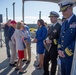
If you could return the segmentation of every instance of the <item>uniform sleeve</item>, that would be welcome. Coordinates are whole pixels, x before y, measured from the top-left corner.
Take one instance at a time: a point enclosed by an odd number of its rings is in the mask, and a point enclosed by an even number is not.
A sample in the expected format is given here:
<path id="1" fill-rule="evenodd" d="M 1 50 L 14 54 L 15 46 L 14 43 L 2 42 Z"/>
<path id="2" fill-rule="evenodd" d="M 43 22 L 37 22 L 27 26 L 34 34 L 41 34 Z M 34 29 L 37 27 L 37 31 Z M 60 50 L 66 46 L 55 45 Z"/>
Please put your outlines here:
<path id="1" fill-rule="evenodd" d="M 39 41 L 45 40 L 47 36 L 47 29 L 45 28 L 43 28 L 42 36 L 38 38 L 37 39 L 37 35 L 36 34 L 36 39 Z"/>
<path id="2" fill-rule="evenodd" d="M 66 56 L 72 56 L 74 53 L 75 48 L 74 50 L 76 42 L 76 28 L 75 31 L 75 40 L 73 40 L 73 41 L 68 47 L 67 45 L 67 49 L 66 47 L 64 52 Z"/>
<path id="3" fill-rule="evenodd" d="M 76 29 L 74 29 L 75 31 L 75 33 L 72 33 L 75 35 L 72 37 L 75 37 L 70 39 L 73 39 L 70 43 L 64 50 L 65 56 L 69 57 L 74 55 L 75 46 L 76 36 Z M 70 41 L 70 40 L 69 39 L 69 41 Z"/>
<path id="4" fill-rule="evenodd" d="M 74 40 L 67 48 L 66 47 L 64 52 L 66 56 L 72 56 L 74 54 L 75 42 Z"/>

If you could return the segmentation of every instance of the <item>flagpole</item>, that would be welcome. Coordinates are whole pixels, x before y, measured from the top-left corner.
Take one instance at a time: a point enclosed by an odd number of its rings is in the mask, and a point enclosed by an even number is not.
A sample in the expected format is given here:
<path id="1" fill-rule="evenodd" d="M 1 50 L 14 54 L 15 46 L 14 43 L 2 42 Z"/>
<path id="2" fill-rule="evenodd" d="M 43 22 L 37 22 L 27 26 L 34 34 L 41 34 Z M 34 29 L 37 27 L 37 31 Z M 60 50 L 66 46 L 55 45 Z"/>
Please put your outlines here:
<path id="1" fill-rule="evenodd" d="M 22 0 L 22 19 L 24 23 L 24 0 Z"/>

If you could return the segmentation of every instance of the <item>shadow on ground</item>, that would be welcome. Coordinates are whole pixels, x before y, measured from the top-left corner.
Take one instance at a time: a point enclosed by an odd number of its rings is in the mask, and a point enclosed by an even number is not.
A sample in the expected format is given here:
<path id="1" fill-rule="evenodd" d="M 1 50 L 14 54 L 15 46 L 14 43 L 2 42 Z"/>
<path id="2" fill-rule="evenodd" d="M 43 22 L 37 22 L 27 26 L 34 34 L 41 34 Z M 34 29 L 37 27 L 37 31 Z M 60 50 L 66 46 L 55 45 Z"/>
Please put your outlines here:
<path id="1" fill-rule="evenodd" d="M 37 70 L 36 65 L 38 65 L 38 58 L 36 56 L 36 61 L 34 61 L 33 67 L 34 65 L 35 69 L 32 73 L 31 75 L 43 75 L 43 69 L 38 69 Z"/>
<path id="2" fill-rule="evenodd" d="M 13 67 L 9 66 L 9 59 L 8 59 L 4 60 L 4 61 L 0 63 L 0 75 L 21 75 L 23 74 L 19 74 L 19 71 L 15 71 L 15 67 Z M 30 63 L 26 65 L 24 61 L 23 66 L 23 67 L 24 72 L 28 67 Z"/>

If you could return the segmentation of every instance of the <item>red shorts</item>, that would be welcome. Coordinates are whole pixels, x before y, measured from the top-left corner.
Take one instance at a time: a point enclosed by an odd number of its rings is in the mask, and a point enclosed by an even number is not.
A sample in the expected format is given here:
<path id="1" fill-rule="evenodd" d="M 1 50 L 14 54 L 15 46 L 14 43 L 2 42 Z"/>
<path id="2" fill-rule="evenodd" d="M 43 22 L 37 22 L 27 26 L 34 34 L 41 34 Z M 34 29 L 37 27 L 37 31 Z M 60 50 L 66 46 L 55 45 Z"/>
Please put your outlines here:
<path id="1" fill-rule="evenodd" d="M 18 50 L 18 55 L 19 59 L 23 59 L 24 57 L 24 50 Z"/>

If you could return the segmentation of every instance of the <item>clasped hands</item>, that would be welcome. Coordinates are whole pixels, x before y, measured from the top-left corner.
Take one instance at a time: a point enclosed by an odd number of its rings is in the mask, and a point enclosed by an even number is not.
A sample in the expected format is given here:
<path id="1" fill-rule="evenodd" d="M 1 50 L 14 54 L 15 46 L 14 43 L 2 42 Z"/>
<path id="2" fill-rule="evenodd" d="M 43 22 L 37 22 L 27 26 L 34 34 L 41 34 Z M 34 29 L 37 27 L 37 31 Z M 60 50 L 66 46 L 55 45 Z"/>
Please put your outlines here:
<path id="1" fill-rule="evenodd" d="M 64 52 L 60 50 L 59 49 L 58 53 L 60 57 L 65 58 Z"/>
<path id="2" fill-rule="evenodd" d="M 43 40 L 44 44 L 51 44 L 52 42 L 52 40 L 44 40 L 44 42 Z"/>

